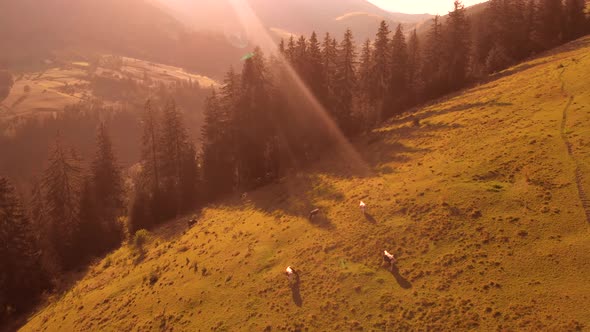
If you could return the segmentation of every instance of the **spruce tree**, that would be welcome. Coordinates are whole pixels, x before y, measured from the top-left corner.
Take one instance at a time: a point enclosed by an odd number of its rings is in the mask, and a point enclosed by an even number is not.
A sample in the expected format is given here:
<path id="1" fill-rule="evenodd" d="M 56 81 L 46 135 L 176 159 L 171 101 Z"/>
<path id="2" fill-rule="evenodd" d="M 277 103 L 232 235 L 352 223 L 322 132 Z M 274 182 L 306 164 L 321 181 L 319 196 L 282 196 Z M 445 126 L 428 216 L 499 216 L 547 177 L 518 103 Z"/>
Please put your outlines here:
<path id="1" fill-rule="evenodd" d="M 120 244 L 122 237 L 122 232 L 121 227 L 118 221 L 118 217 L 122 215 L 124 208 L 124 186 L 122 174 L 114 153 L 112 143 L 105 124 L 101 123 L 98 128 L 96 145 L 97 149 L 96 154 L 91 166 L 90 183 L 91 194 L 94 200 L 94 207 L 96 220 L 100 226 L 102 244 L 99 249 L 99 253 L 111 249 Z"/>
<path id="2" fill-rule="evenodd" d="M 422 86 L 420 74 L 421 68 L 421 53 L 420 44 L 416 29 L 414 29 L 410 36 L 408 44 L 408 71 L 407 69 L 409 104 L 415 104 L 419 101 L 421 94 Z"/>
<path id="3" fill-rule="evenodd" d="M 142 168 L 142 176 L 145 180 L 142 182 L 146 187 L 146 189 L 153 193 L 158 191 L 160 187 L 160 177 L 159 170 L 160 166 L 158 153 L 159 147 L 159 134 L 158 115 L 152 105 L 151 100 L 147 100 L 144 107 L 144 112 L 142 121 L 143 127 L 141 158 Z"/>
<path id="4" fill-rule="evenodd" d="M 229 138 L 233 135 L 230 133 L 231 127 L 224 118 L 225 117 L 221 103 L 214 89 L 211 95 L 206 100 L 204 115 L 204 123 L 201 130 L 202 140 L 202 147 L 203 177 L 207 191 L 209 200 L 216 199 L 223 195 L 231 192 L 235 184 L 234 177 L 235 170 L 234 161 L 234 157 L 235 151 Z M 225 85 L 232 84 L 233 73 L 231 71 L 227 80 Z"/>
<path id="5" fill-rule="evenodd" d="M 408 55 L 407 46 L 401 24 L 397 28 L 392 40 L 391 49 L 392 58 L 391 58 L 389 71 L 390 71 L 389 99 L 387 103 L 387 110 L 385 114 L 387 116 L 398 114 L 406 107 L 408 94 Z"/>
<path id="6" fill-rule="evenodd" d="M 542 49 L 548 49 L 556 46 L 561 43 L 563 36 L 563 6 L 561 0 L 540 0 L 538 4 L 537 18 L 536 19 L 535 26 L 536 34 L 538 38 L 538 42 Z"/>
<path id="7" fill-rule="evenodd" d="M 73 150 L 69 151 L 63 147 L 59 135 L 54 145 L 49 161 L 49 165 L 45 171 L 43 179 L 43 186 L 44 198 L 47 216 L 45 235 L 52 246 L 54 259 L 59 267 L 67 269 L 72 267 L 78 263 L 78 253 L 73 250 L 79 243 L 79 228 L 80 224 L 78 211 L 81 180 L 81 170 L 80 162 Z"/>
<path id="8" fill-rule="evenodd" d="M 566 0 L 565 5 L 565 24 L 564 39 L 567 41 L 573 40 L 585 34 L 585 26 L 586 22 L 585 17 L 585 0 Z"/>
<path id="9" fill-rule="evenodd" d="M 320 98 L 320 100 L 334 118 L 333 108 L 336 101 L 335 92 L 335 80 L 337 69 L 337 48 L 335 45 L 334 40 L 329 33 L 326 33 L 322 45 L 322 56 L 323 70 L 322 70 L 324 85 L 323 94 Z"/>
<path id="10" fill-rule="evenodd" d="M 373 59 L 373 67 L 372 71 L 373 75 L 373 84 L 374 84 L 371 95 L 371 99 L 374 104 L 378 114 L 378 121 L 383 120 L 383 113 L 385 105 L 385 99 L 389 93 L 390 89 L 390 71 L 387 69 L 390 68 L 391 58 L 390 29 L 386 22 L 382 21 L 378 30 L 374 44 Z"/>
<path id="11" fill-rule="evenodd" d="M 164 109 L 162 123 L 160 131 L 159 156 L 160 164 L 160 169 L 159 173 L 161 177 L 164 203 L 161 207 L 163 220 L 176 216 L 183 210 L 182 203 L 185 198 L 182 197 L 181 186 L 183 179 L 182 175 L 183 161 L 189 148 L 188 135 L 180 112 L 174 100 L 170 99 L 167 103 Z"/>
<path id="12" fill-rule="evenodd" d="M 153 108 L 151 100 L 148 99 L 145 104 L 142 119 L 142 125 L 143 129 L 142 140 L 141 155 L 140 159 L 141 169 L 133 178 L 134 186 L 134 190 L 131 202 L 129 221 L 129 231 L 131 234 L 140 229 L 149 229 L 155 224 L 163 219 L 163 209 L 166 204 L 162 188 L 160 172 L 160 129 L 158 116 L 156 110 Z"/>
<path id="13" fill-rule="evenodd" d="M 273 135 L 269 121 L 271 101 L 270 96 L 270 90 L 265 60 L 261 50 L 258 47 L 255 51 L 256 56 L 246 60 L 243 67 L 241 78 L 241 94 L 236 111 L 236 121 L 240 124 L 237 128 L 237 163 L 238 185 L 239 190 L 256 187 L 264 183 L 267 171 L 267 162 L 265 154 L 269 140 Z"/>
<path id="14" fill-rule="evenodd" d="M 292 34 L 289 38 L 287 46 L 286 51 L 285 50 L 287 60 L 292 64 L 294 64 L 296 57 L 296 51 L 295 40 L 293 35 Z"/>
<path id="15" fill-rule="evenodd" d="M 312 32 L 307 48 L 307 63 L 306 67 L 308 71 L 305 76 L 307 80 L 307 83 L 310 89 L 316 98 L 321 99 L 322 96 L 325 95 L 325 78 L 322 72 L 323 71 L 322 60 L 322 51 L 316 33 Z"/>
<path id="16" fill-rule="evenodd" d="M 454 11 L 449 13 L 447 32 L 444 51 L 447 76 L 445 80 L 449 89 L 457 89 L 461 87 L 466 83 L 469 63 L 468 58 L 470 51 L 470 29 L 469 22 L 466 16 L 464 7 L 461 1 L 454 1 Z"/>
<path id="17" fill-rule="evenodd" d="M 46 273 L 41 268 L 39 247 L 35 237 L 32 223 L 25 213 L 21 201 L 12 185 L 4 178 L 0 177 L 0 300 L 0 323 L 4 317 L 8 306 L 18 313 L 22 313 L 32 305 L 38 297 L 43 289 L 48 286 L 48 279 Z"/>
<path id="18" fill-rule="evenodd" d="M 373 87 L 372 73 L 373 59 L 371 42 L 368 38 L 363 44 L 361 52 L 358 74 L 358 88 L 359 102 L 358 104 L 359 110 L 362 115 L 362 129 L 365 131 L 376 124 L 377 119 L 376 118 L 375 109 L 371 105 L 371 91 Z"/>
<path id="19" fill-rule="evenodd" d="M 425 48 L 424 61 L 422 68 L 422 75 L 425 86 L 425 93 L 427 98 L 434 98 L 442 94 L 442 91 L 444 87 L 443 77 L 444 69 L 441 54 L 444 51 L 443 34 L 442 24 L 440 22 L 440 18 L 437 14 L 433 20 L 433 23 L 428 36 L 428 40 Z"/>
<path id="20" fill-rule="evenodd" d="M 357 54 L 351 29 L 347 29 L 343 39 L 338 50 L 337 63 L 337 68 L 335 84 L 336 94 L 338 102 L 336 109 L 336 120 L 343 132 L 348 135 L 353 133 L 358 129 L 355 128 L 356 122 L 353 117 L 354 98 L 357 91 L 356 64 Z"/>

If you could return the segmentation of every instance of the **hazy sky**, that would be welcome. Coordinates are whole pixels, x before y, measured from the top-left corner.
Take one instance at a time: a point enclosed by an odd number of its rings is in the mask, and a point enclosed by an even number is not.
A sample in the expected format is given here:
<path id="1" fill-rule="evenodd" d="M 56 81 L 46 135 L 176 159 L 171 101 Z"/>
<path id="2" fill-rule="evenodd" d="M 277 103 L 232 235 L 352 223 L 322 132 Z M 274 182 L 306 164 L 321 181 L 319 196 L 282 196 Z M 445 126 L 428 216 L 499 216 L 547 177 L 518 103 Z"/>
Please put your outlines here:
<path id="1" fill-rule="evenodd" d="M 420 14 L 424 13 L 446 15 L 453 7 L 453 0 L 370 0 L 368 1 L 382 8 L 393 12 L 410 13 Z M 463 3 L 466 7 L 485 1 L 479 0 L 464 0 Z"/>

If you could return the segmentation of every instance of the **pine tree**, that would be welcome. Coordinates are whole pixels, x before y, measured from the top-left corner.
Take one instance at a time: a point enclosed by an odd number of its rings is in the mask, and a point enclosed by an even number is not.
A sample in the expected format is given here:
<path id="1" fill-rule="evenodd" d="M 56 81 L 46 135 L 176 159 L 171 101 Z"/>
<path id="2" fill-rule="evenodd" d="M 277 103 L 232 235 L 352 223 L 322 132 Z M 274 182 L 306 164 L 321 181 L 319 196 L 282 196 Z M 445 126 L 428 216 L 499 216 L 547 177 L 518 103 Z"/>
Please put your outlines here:
<path id="1" fill-rule="evenodd" d="M 585 12 L 584 14 L 585 6 L 585 0 L 566 0 L 565 5 L 565 26 L 564 37 L 566 41 L 573 40 L 585 34 Z"/>
<path id="2" fill-rule="evenodd" d="M 447 75 L 446 80 L 448 88 L 453 90 L 462 87 L 466 82 L 469 62 L 468 57 L 470 50 L 470 32 L 469 23 L 465 13 L 464 7 L 460 1 L 454 1 L 454 11 L 449 13 L 447 33 L 445 44 L 445 58 Z"/>
<path id="3" fill-rule="evenodd" d="M 147 100 L 144 108 L 143 121 L 142 119 L 143 126 L 142 149 L 141 153 L 142 169 L 142 174 L 145 179 L 144 183 L 151 192 L 155 192 L 159 190 L 160 186 L 160 177 L 159 170 L 160 166 L 158 153 L 159 145 L 159 134 L 158 117 L 156 112 L 152 106 L 151 100 Z"/>
<path id="4" fill-rule="evenodd" d="M 34 235 L 33 226 L 25 213 L 21 202 L 13 186 L 4 178 L 0 178 L 0 300 L 0 322 L 1 322 L 8 306 L 18 313 L 22 313 L 32 305 L 39 296 L 42 290 L 48 286 L 48 279 L 46 273 L 41 269 L 39 247 Z"/>
<path id="5" fill-rule="evenodd" d="M 78 198 L 80 193 L 81 175 L 80 163 L 73 150 L 69 153 L 62 145 L 61 140 L 58 135 L 49 160 L 49 165 L 45 171 L 43 181 L 43 188 L 47 217 L 47 230 L 44 234 L 48 237 L 48 241 L 52 246 L 53 256 L 58 266 L 68 269 L 77 264 L 79 257 L 73 249 L 78 244 L 79 228 L 79 216 L 78 212 L 79 204 Z"/>
<path id="6" fill-rule="evenodd" d="M 362 121 L 362 128 L 365 132 L 371 127 L 375 125 L 377 121 L 375 111 L 371 106 L 371 91 L 373 87 L 372 75 L 373 57 L 371 43 L 370 39 L 367 39 L 363 44 L 362 48 L 358 73 L 358 86 L 359 102 L 358 106 L 363 118 Z"/>
<path id="7" fill-rule="evenodd" d="M 536 34 L 539 39 L 538 42 L 542 49 L 548 49 L 557 46 L 562 41 L 563 33 L 563 8 L 561 0 L 539 0 L 537 15 L 535 26 Z"/>
<path id="8" fill-rule="evenodd" d="M 373 61 L 373 70 L 372 68 L 374 86 L 371 95 L 371 100 L 373 101 L 378 113 L 378 121 L 383 120 L 383 113 L 385 105 L 385 99 L 389 93 L 390 81 L 390 70 L 389 72 L 391 57 L 391 46 L 389 36 L 391 32 L 386 22 L 382 21 L 378 30 L 374 44 Z"/>
<path id="9" fill-rule="evenodd" d="M 235 170 L 234 159 L 234 149 L 229 138 L 233 134 L 229 133 L 231 127 L 224 118 L 225 116 L 221 103 L 215 91 L 213 91 L 211 96 L 207 98 L 205 106 L 204 117 L 205 117 L 203 126 L 201 130 L 202 138 L 203 177 L 209 198 L 211 200 L 219 198 L 220 196 L 231 192 L 235 184 L 234 177 Z M 234 73 L 231 70 L 228 79 L 227 77 L 225 87 L 233 82 Z"/>
<path id="10" fill-rule="evenodd" d="M 129 220 L 129 231 L 131 234 L 140 229 L 148 229 L 158 222 L 162 220 L 164 214 L 165 198 L 162 188 L 160 172 L 160 134 L 159 120 L 156 111 L 152 105 L 151 100 L 147 100 L 145 104 L 142 122 L 143 128 L 141 156 L 141 171 L 133 178 L 134 186 L 134 190 L 131 205 Z"/>
<path id="11" fill-rule="evenodd" d="M 407 106 L 408 86 L 408 55 L 407 46 L 401 24 L 399 24 L 393 37 L 391 48 L 391 52 L 392 56 L 390 64 L 390 80 L 389 91 L 386 116 L 390 116 L 395 114 L 399 114 Z"/>
<path id="12" fill-rule="evenodd" d="M 325 78 L 322 73 L 323 69 L 322 62 L 322 52 L 316 33 L 312 32 L 307 48 L 307 63 L 306 67 L 308 71 L 305 76 L 307 79 L 307 83 L 314 95 L 319 99 L 325 94 Z"/>
<path id="13" fill-rule="evenodd" d="M 304 80 L 304 81 L 308 81 L 307 73 L 309 72 L 307 66 L 308 63 L 307 58 L 308 54 L 306 38 L 303 35 L 298 38 L 295 48 L 295 57 L 293 61 L 295 68 L 299 74 Z"/>
<path id="14" fill-rule="evenodd" d="M 349 135 L 355 132 L 359 128 L 355 128 L 355 122 L 353 116 L 353 99 L 357 91 L 356 66 L 356 61 L 357 55 L 353 38 L 352 31 L 348 28 L 338 50 L 337 63 L 337 69 L 335 83 L 336 95 L 338 101 L 336 115 L 336 120 L 343 132 Z"/>
<path id="15" fill-rule="evenodd" d="M 424 63 L 422 67 L 422 75 L 425 86 L 425 93 L 427 98 L 433 98 L 442 94 L 444 86 L 443 78 L 443 71 L 444 71 L 441 53 L 444 47 L 442 25 L 440 22 L 440 18 L 437 14 L 433 20 L 433 23 L 428 37 L 428 41 L 426 45 L 424 57 Z"/>
<path id="16" fill-rule="evenodd" d="M 99 248 L 99 254 L 120 244 L 122 237 L 122 232 L 120 224 L 118 222 L 118 217 L 123 213 L 124 207 L 124 187 L 122 174 L 114 153 L 112 143 L 105 124 L 101 123 L 97 131 L 97 149 L 96 154 L 91 166 L 90 183 L 91 197 L 88 199 L 94 199 L 94 208 L 96 221 L 100 227 L 102 245 Z"/>
<path id="17" fill-rule="evenodd" d="M 335 116 L 333 108 L 335 103 L 335 80 L 337 68 L 337 48 L 335 45 L 334 40 L 328 32 L 326 34 L 322 44 L 323 79 L 324 83 L 324 95 L 320 96 L 320 100 L 324 106 L 332 116 Z"/>
<path id="18" fill-rule="evenodd" d="M 408 76 L 409 104 L 413 105 L 417 103 L 421 96 L 422 84 L 420 75 L 421 67 L 421 53 L 420 44 L 416 29 L 414 29 L 411 35 L 408 44 L 408 67 L 407 74 Z"/>
<path id="19" fill-rule="evenodd" d="M 285 52 L 287 60 L 292 64 L 294 64 L 296 57 L 296 51 L 295 40 L 293 35 L 291 35 L 288 41 L 287 47 Z"/>
<path id="20" fill-rule="evenodd" d="M 199 188 L 201 176 L 201 171 L 195 146 L 192 142 L 188 142 L 182 154 L 182 160 L 180 178 L 181 179 L 179 192 L 181 197 L 180 206 L 180 211 L 185 212 L 198 206 L 201 198 Z"/>
<path id="21" fill-rule="evenodd" d="M 269 139 L 273 135 L 269 121 L 270 104 L 270 91 L 269 82 L 266 77 L 267 71 L 264 56 L 258 47 L 255 51 L 256 56 L 246 60 L 243 67 L 241 78 L 241 96 L 236 109 L 236 120 L 240 125 L 237 129 L 237 164 L 238 184 L 239 190 L 256 187 L 264 183 L 267 171 L 265 153 Z"/>
<path id="22" fill-rule="evenodd" d="M 163 191 L 165 195 L 165 203 L 161 206 L 164 220 L 175 216 L 182 212 L 182 201 L 186 198 L 183 198 L 180 188 L 183 182 L 182 171 L 183 161 L 187 152 L 189 147 L 188 136 L 181 114 L 176 105 L 175 101 L 170 99 L 164 109 L 160 137 L 159 151 L 160 169 L 159 173 L 161 177 Z"/>
<path id="23" fill-rule="evenodd" d="M 278 50 L 278 51 L 280 55 L 284 56 L 286 51 L 284 39 L 282 37 L 279 43 Z"/>

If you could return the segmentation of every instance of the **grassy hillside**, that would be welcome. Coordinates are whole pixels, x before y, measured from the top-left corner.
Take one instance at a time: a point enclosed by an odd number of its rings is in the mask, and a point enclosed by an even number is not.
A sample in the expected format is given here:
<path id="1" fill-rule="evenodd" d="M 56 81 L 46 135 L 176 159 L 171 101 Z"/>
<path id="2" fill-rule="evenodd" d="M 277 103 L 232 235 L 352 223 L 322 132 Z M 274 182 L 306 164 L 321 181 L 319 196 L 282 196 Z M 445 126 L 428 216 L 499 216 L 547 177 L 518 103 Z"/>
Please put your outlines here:
<path id="1" fill-rule="evenodd" d="M 420 109 L 413 115 L 395 120 L 354 143 L 364 163 L 357 166 L 350 157 L 334 152 L 307 170 L 250 194 L 244 199 L 229 199 L 202 211 L 197 225 L 187 231 L 185 217 L 155 231 L 142 258 L 129 247 L 119 249 L 81 274 L 78 283 L 31 316 L 23 331 L 91 331 L 302 330 L 450 330 L 547 330 L 560 331 L 590 329 L 590 239 L 588 235 L 590 205 L 584 193 L 590 193 L 590 42 L 590 37 L 564 46 L 560 51 L 504 71 L 496 79 Z M 300 287 L 291 289 L 283 272 L 288 264 L 300 270 Z M 385 248 L 399 259 L 393 273 L 382 267 L 380 253 Z M 312 207 L 321 207 L 324 217 L 310 223 L 305 216 Z M 368 204 L 368 215 L 365 219 L 357 209 L 360 198 Z"/>

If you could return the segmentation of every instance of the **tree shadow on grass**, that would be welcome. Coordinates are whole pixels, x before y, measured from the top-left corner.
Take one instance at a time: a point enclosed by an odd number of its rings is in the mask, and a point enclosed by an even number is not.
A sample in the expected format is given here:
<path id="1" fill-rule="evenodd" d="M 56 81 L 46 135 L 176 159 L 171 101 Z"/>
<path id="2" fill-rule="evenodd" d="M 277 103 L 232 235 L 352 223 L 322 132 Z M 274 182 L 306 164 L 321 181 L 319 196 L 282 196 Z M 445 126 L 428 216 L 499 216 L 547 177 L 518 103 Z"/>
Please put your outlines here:
<path id="1" fill-rule="evenodd" d="M 326 230 L 331 230 L 335 228 L 334 224 L 331 221 L 325 214 L 320 213 L 312 218 L 311 220 L 310 218 L 310 223 L 315 226 Z"/>
<path id="2" fill-rule="evenodd" d="M 395 264 L 390 271 L 390 272 L 394 277 L 399 285 L 401 287 L 404 289 L 408 289 L 412 287 L 412 284 L 405 278 L 400 274 L 399 269 Z"/>

